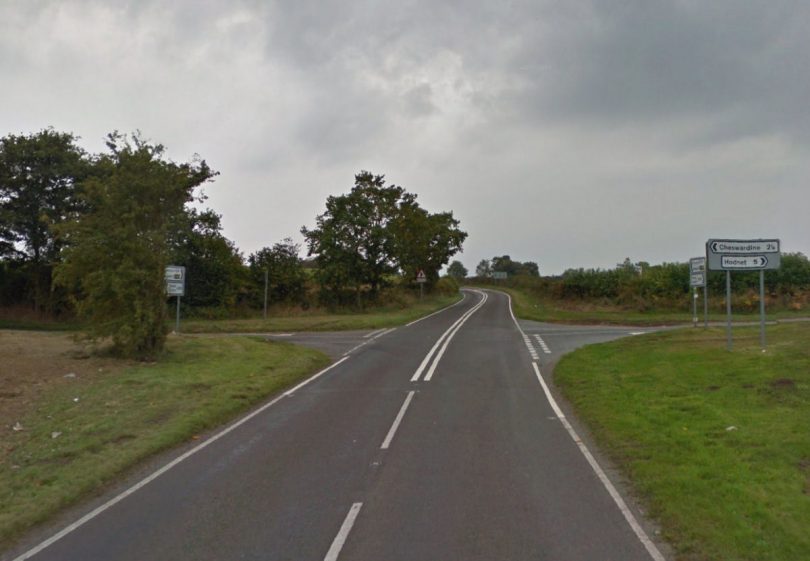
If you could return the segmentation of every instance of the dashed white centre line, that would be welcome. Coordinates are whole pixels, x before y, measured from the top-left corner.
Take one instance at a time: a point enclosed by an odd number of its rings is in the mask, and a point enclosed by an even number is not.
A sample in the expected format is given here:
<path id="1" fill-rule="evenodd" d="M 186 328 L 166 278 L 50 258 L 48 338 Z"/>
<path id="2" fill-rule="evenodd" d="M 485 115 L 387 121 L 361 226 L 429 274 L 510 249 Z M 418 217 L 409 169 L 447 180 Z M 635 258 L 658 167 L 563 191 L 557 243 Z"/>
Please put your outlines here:
<path id="1" fill-rule="evenodd" d="M 390 429 L 381 446 L 381 449 L 388 449 L 393 438 L 399 426 L 414 395 L 415 391 L 410 391 L 407 396 Z"/>
<path id="2" fill-rule="evenodd" d="M 339 555 L 353 526 L 363 504 L 364 503 L 354 503 L 350 509 L 338 533 L 324 559 L 324 561 L 337 561 Z"/>

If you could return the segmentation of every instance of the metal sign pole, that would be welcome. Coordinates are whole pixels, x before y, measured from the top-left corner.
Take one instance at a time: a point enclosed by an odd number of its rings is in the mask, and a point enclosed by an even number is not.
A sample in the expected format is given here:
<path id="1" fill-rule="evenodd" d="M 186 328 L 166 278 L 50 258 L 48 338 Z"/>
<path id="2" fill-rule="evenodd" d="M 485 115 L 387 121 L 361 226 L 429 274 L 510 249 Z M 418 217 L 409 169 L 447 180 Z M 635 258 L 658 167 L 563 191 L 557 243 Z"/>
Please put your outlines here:
<path id="1" fill-rule="evenodd" d="M 697 311 L 697 306 L 698 292 L 696 286 L 693 290 L 693 327 L 697 327 L 698 320 Z"/>
<path id="2" fill-rule="evenodd" d="M 761 347 L 763 351 L 766 349 L 765 324 L 766 322 L 765 309 L 765 302 L 764 279 L 764 270 L 760 270 L 760 333 Z"/>
<path id="3" fill-rule="evenodd" d="M 179 334 L 180 332 L 180 298 L 179 294 L 176 298 L 177 301 L 176 306 L 176 322 L 175 333 Z"/>
<path id="4" fill-rule="evenodd" d="M 706 282 L 703 287 L 704 297 L 704 329 L 708 329 L 708 273 L 707 271 Z"/>
<path id="5" fill-rule="evenodd" d="M 727 318 L 727 350 L 732 351 L 732 323 L 731 288 L 731 272 L 727 270 L 726 273 L 726 296 Z"/>

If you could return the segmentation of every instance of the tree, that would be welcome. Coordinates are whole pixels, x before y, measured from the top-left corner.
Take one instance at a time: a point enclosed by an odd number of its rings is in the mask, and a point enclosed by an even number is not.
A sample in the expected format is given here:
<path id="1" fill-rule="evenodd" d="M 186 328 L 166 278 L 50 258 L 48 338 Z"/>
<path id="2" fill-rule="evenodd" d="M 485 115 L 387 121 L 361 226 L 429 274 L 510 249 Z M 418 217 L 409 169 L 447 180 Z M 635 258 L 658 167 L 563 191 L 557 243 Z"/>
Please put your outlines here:
<path id="1" fill-rule="evenodd" d="M 448 266 L 448 275 L 459 281 L 463 281 L 467 277 L 468 271 L 460 261 L 455 260 Z"/>
<path id="2" fill-rule="evenodd" d="M 240 292 L 247 281 L 242 257 L 233 243 L 222 235 L 221 216 L 209 209 L 202 211 L 188 209 L 180 216 L 172 244 L 171 259 L 174 264 L 185 266 L 187 278 L 183 303 L 190 306 L 217 307 L 230 307 L 236 304 Z"/>
<path id="3" fill-rule="evenodd" d="M 416 202 L 416 196 L 401 203 L 398 215 L 391 225 L 391 236 L 394 246 L 394 259 L 397 267 L 406 279 L 414 279 L 420 270 L 424 271 L 430 287 L 438 280 L 441 268 L 448 263 L 451 257 L 460 251 L 467 234 L 459 229 L 459 221 L 453 218 L 452 211 L 432 214 L 421 208 Z"/>
<path id="4" fill-rule="evenodd" d="M 49 301 L 52 266 L 59 257 L 60 244 L 52 228 L 78 209 L 79 201 L 77 185 L 90 170 L 85 153 L 76 144 L 77 138 L 71 134 L 55 132 L 52 128 L 45 130 L 26 136 L 10 135 L 0 139 L 0 257 L 4 256 L 20 262 L 27 275 L 35 309 L 39 310 L 44 305 L 51 308 Z"/>
<path id="5" fill-rule="evenodd" d="M 267 272 L 269 284 L 269 300 L 277 302 L 303 302 L 306 292 L 306 276 L 300 256 L 301 247 L 290 238 L 286 238 L 270 247 L 266 247 L 249 256 L 248 261 L 252 279 L 255 287 L 263 291 L 265 271 Z M 263 301 L 263 293 L 254 299 L 258 303 Z"/>
<path id="6" fill-rule="evenodd" d="M 309 255 L 317 255 L 317 276 L 322 288 L 333 300 L 341 298 L 341 293 L 347 289 L 352 289 L 359 305 L 364 287 L 368 287 L 371 297 L 375 297 L 379 289 L 387 284 L 390 276 L 400 271 L 406 278 L 415 278 L 417 270 L 424 270 L 431 283 L 437 281 L 440 270 L 460 248 L 467 235 L 458 228 L 459 223 L 450 212 L 431 214 L 420 207 L 416 201 L 416 196 L 395 185 L 386 186 L 384 176 L 363 171 L 355 176 L 355 185 L 349 194 L 328 197 L 325 213 L 317 217 L 317 226 L 313 229 L 301 228 L 308 244 Z"/>
<path id="7" fill-rule="evenodd" d="M 180 165 L 164 159 L 164 146 L 150 144 L 136 135 L 131 138 L 112 132 L 106 142 L 111 154 L 99 156 L 96 163 L 99 173 L 85 182 L 80 196 L 87 212 L 74 215 L 58 229 L 60 239 L 67 244 L 63 252 L 63 262 L 57 267 L 56 278 L 58 283 L 74 290 L 78 313 L 87 321 L 88 335 L 92 338 L 111 337 L 115 348 L 122 355 L 143 358 L 153 357 L 162 350 L 167 332 L 167 311 L 164 281 L 164 271 L 170 256 L 169 240 L 173 238 L 172 228 L 182 221 L 185 204 L 193 201 L 193 190 L 216 175 L 202 159 Z"/>
<path id="8" fill-rule="evenodd" d="M 363 285 L 370 285 L 372 298 L 385 282 L 385 276 L 395 272 L 392 257 L 393 243 L 387 231 L 389 224 L 395 217 L 399 203 L 404 199 L 413 197 L 397 186 L 386 186 L 384 176 L 375 176 L 365 170 L 355 176 L 355 185 L 349 194 L 327 197 L 326 212 L 316 218 L 317 227 L 311 230 L 304 227 L 301 231 L 307 240 L 310 255 L 316 255 L 318 266 L 317 277 L 322 287 L 337 297 L 344 288 L 350 287 L 354 289 L 358 304 Z"/>
<path id="9" fill-rule="evenodd" d="M 492 273 L 492 269 L 490 261 L 486 259 L 482 259 L 478 264 L 476 268 L 476 277 L 481 278 L 489 278 Z"/>

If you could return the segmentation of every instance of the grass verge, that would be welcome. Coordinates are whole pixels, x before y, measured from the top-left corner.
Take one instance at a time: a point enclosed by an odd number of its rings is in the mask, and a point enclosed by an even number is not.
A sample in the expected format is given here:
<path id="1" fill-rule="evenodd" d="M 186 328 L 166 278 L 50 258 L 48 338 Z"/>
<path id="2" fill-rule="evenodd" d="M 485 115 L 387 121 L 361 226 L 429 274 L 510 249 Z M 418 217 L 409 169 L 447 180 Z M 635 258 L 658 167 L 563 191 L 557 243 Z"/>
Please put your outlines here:
<path id="1" fill-rule="evenodd" d="M 384 306 L 365 312 L 325 313 L 323 311 L 303 312 L 281 316 L 272 316 L 265 320 L 261 318 L 228 320 L 189 320 L 181 322 L 181 331 L 188 333 L 256 333 L 293 331 L 330 331 L 376 329 L 398 326 L 404 324 L 457 302 L 462 296 L 458 294 L 450 296 L 429 296 L 406 307 L 399 305 Z"/>
<path id="2" fill-rule="evenodd" d="M 159 363 L 130 366 L 116 373 L 89 380 L 79 377 L 73 382 L 55 387 L 41 396 L 20 421 L 23 431 L 4 430 L 0 439 L 0 545 L 7 546 L 23 531 L 98 488 L 143 459 L 157 452 L 193 438 L 200 432 L 225 422 L 257 403 L 328 364 L 328 358 L 317 351 L 258 339 L 229 338 L 179 338 L 170 340 L 167 354 Z"/>
<path id="3" fill-rule="evenodd" d="M 756 328 L 736 328 L 734 352 L 726 352 L 724 330 L 681 330 L 591 346 L 564 357 L 556 368 L 555 381 L 594 434 L 598 443 L 628 475 L 682 561 L 806 561 L 810 556 L 810 356 L 810 324 L 779 325 L 768 329 L 768 351 L 761 353 Z"/>
<path id="4" fill-rule="evenodd" d="M 692 324 L 691 310 L 680 311 L 664 310 L 635 311 L 612 306 L 601 306 L 586 302 L 560 301 L 549 299 L 540 299 L 522 290 L 509 287 L 486 286 L 509 293 L 512 297 L 515 314 L 522 319 L 554 323 L 636 325 L 642 326 Z M 800 318 L 809 316 L 807 311 L 796 311 L 781 310 L 767 313 L 767 320 Z M 733 312 L 733 322 L 759 322 L 759 313 L 754 313 Z M 725 313 L 709 312 L 709 322 L 726 322 Z M 699 322 L 703 321 L 702 307 L 698 312 Z"/>

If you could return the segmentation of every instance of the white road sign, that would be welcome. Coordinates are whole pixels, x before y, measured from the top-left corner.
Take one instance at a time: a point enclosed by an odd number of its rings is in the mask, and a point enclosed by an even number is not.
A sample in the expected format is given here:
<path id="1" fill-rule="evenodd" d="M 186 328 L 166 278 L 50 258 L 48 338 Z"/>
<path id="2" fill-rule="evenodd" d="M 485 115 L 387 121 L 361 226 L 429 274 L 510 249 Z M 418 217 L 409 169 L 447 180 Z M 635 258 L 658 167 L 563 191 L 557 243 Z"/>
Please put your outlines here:
<path id="1" fill-rule="evenodd" d="M 690 276 L 690 287 L 702 287 L 706 285 L 706 278 L 705 273 L 692 273 Z"/>
<path id="2" fill-rule="evenodd" d="M 768 257 L 763 255 L 750 256 L 724 255 L 721 258 L 721 265 L 723 269 L 732 270 L 754 270 L 767 269 L 769 261 Z"/>
<path id="3" fill-rule="evenodd" d="M 181 266 L 167 266 L 165 269 L 165 279 L 167 282 L 172 281 L 176 282 L 179 281 L 184 281 L 185 275 L 185 267 Z"/>
<path id="4" fill-rule="evenodd" d="M 165 270 L 164 276 L 166 284 L 166 291 L 169 296 L 184 296 L 185 278 L 185 266 L 167 266 Z"/>
<path id="5" fill-rule="evenodd" d="M 705 272 L 706 268 L 706 261 L 705 257 L 690 258 L 690 273 L 701 273 Z"/>
<path id="6" fill-rule="evenodd" d="M 778 269 L 781 263 L 780 244 L 779 239 L 737 240 L 729 240 L 709 239 L 706 244 L 708 270 L 765 270 Z"/>
<path id="7" fill-rule="evenodd" d="M 418 283 L 426 283 L 427 281 L 426 275 L 423 270 L 419 270 L 417 274 L 416 281 Z"/>
<path id="8" fill-rule="evenodd" d="M 777 238 L 772 240 L 709 240 L 708 247 L 710 253 L 719 254 L 749 254 L 780 253 L 780 243 Z"/>

